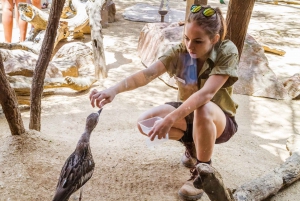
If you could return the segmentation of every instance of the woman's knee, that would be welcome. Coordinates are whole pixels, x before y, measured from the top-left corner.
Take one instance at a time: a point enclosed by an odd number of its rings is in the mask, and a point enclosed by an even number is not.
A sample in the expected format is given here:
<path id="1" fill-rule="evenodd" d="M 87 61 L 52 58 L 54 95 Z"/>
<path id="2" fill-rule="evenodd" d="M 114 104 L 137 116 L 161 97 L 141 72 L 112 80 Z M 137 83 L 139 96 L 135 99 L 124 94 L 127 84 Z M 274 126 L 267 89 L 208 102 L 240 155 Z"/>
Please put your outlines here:
<path id="1" fill-rule="evenodd" d="M 5 2 L 1 1 L 2 3 L 3 11 L 7 11 L 12 12 L 14 8 L 14 3 L 9 1 L 3 1 Z"/>
<path id="2" fill-rule="evenodd" d="M 213 112 L 211 107 L 209 103 L 206 103 L 206 104 L 198 108 L 194 111 L 194 118 L 197 122 L 202 123 L 204 123 L 208 121 L 213 121 Z"/>
<path id="3" fill-rule="evenodd" d="M 161 105 L 150 109 L 141 114 L 138 118 L 138 121 L 140 121 L 154 117 L 158 116 L 163 118 L 174 110 L 176 109 L 172 107 L 172 106 L 164 104 L 165 105 Z"/>
<path id="4" fill-rule="evenodd" d="M 194 125 L 197 127 L 210 127 L 213 123 L 216 130 L 217 137 L 221 135 L 226 125 L 226 117 L 224 113 L 219 106 L 218 106 L 214 103 L 210 102 L 195 110 L 194 121 Z"/>

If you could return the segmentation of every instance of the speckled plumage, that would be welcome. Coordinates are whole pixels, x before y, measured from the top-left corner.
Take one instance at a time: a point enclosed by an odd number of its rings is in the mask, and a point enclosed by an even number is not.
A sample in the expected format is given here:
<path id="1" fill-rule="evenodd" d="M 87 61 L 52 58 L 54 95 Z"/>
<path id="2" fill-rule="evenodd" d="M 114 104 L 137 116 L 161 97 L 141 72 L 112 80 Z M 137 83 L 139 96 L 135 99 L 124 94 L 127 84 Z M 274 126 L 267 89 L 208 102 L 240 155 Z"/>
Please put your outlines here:
<path id="1" fill-rule="evenodd" d="M 53 201 L 67 201 L 73 193 L 82 187 L 92 176 L 94 169 L 95 165 L 90 148 L 90 135 L 93 130 L 97 124 L 99 116 L 102 110 L 101 108 L 97 113 L 92 113 L 87 117 L 85 130 L 77 144 L 75 151 L 69 156 L 64 165 L 61 171 Z"/>

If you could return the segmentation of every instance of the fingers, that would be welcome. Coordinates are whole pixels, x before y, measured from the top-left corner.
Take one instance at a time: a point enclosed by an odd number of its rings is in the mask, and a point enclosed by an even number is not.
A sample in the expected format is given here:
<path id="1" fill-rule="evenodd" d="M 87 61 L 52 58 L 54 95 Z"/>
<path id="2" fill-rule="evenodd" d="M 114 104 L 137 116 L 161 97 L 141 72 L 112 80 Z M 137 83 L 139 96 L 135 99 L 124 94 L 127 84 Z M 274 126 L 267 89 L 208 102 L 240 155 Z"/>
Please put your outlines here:
<path id="1" fill-rule="evenodd" d="M 97 107 L 99 103 L 97 102 L 100 102 L 99 97 L 100 95 L 101 97 L 101 93 L 97 93 L 93 95 L 92 95 L 90 100 L 91 102 L 92 107 L 95 107 L 95 102 L 96 104 Z"/>
<path id="2" fill-rule="evenodd" d="M 96 99 L 95 94 L 96 94 L 99 92 L 95 89 L 93 89 L 90 94 L 89 97 L 92 107 L 95 107 L 95 97 Z"/>
<path id="3" fill-rule="evenodd" d="M 101 102 L 103 101 L 104 98 L 105 100 L 104 94 L 102 92 L 98 92 L 98 91 L 94 89 L 91 93 L 90 96 L 90 100 L 92 107 L 98 106 L 97 107 L 101 108 L 101 104 L 102 106 Z"/>
<path id="4" fill-rule="evenodd" d="M 154 131 L 153 132 L 153 128 L 148 134 L 149 137 L 152 142 L 154 140 L 156 135 Z"/>
<path id="5" fill-rule="evenodd" d="M 98 91 L 94 89 L 91 93 L 90 96 L 89 96 L 92 107 L 93 107 L 97 106 L 95 107 L 101 108 L 108 103 L 109 103 L 113 100 L 114 96 L 110 93 L 112 92 L 106 90 L 98 92 Z"/>
<path id="6" fill-rule="evenodd" d="M 102 100 L 100 103 L 99 101 L 99 106 L 97 107 L 101 108 L 108 103 L 109 103 L 112 101 L 108 99 L 106 99 Z"/>
<path id="7" fill-rule="evenodd" d="M 91 100 L 93 95 L 97 93 L 98 91 L 95 89 L 93 89 L 90 94 L 89 99 Z"/>
<path id="8" fill-rule="evenodd" d="M 148 134 L 149 137 L 152 142 L 155 138 L 157 136 L 158 139 L 162 139 L 163 138 L 163 134 L 162 136 L 161 132 L 159 133 L 156 131 L 155 130 L 153 127 Z"/>

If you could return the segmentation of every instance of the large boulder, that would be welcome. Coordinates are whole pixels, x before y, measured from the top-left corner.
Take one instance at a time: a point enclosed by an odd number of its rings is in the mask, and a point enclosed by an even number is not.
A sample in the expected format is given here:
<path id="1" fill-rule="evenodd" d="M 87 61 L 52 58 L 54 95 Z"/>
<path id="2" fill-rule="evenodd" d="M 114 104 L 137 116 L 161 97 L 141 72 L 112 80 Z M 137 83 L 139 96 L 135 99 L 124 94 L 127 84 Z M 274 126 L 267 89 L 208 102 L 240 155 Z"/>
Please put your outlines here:
<path id="1" fill-rule="evenodd" d="M 45 75 L 43 95 L 54 94 L 52 88 L 69 88 L 76 91 L 81 91 L 89 89 L 96 80 L 94 77 L 95 73 L 95 68 L 93 62 L 93 52 L 90 43 L 86 44 L 81 42 L 71 42 L 73 43 L 66 44 L 59 49 L 53 57 L 48 66 Z M 32 84 L 32 78 L 38 57 L 36 54 L 23 50 L 18 49 L 14 50 L 4 49 L 0 49 L 6 74 L 11 86 L 14 90 L 17 96 L 19 104 L 30 105 L 30 97 L 29 97 Z"/>

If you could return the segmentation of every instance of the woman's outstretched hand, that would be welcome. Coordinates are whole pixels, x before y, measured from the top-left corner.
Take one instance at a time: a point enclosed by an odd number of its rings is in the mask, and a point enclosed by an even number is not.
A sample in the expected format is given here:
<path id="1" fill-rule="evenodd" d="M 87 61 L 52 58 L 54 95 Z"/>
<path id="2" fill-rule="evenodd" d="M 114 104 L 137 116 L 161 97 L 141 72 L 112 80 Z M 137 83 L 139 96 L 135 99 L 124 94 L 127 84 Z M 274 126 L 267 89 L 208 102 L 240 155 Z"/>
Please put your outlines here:
<path id="1" fill-rule="evenodd" d="M 98 106 L 96 107 L 101 108 L 108 103 L 112 102 L 116 95 L 116 92 L 112 89 L 111 88 L 101 91 L 99 91 L 95 89 L 92 90 L 90 96 L 89 96 L 92 107 Z"/>

